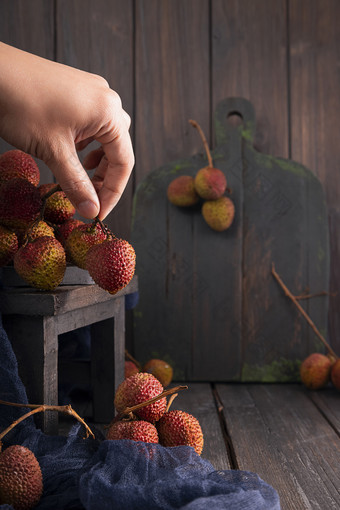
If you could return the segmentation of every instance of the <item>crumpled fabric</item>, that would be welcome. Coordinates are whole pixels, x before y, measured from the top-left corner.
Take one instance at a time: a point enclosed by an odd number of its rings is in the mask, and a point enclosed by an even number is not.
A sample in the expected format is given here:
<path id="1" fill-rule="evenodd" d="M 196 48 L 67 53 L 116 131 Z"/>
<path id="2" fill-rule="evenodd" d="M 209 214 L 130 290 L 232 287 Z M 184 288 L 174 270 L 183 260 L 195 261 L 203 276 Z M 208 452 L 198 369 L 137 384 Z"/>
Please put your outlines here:
<path id="1" fill-rule="evenodd" d="M 41 500 L 35 508 L 39 510 L 85 509 L 90 510 L 203 510 L 209 508 L 216 510 L 280 510 L 279 498 L 275 489 L 260 479 L 256 473 L 234 470 L 216 471 L 210 462 L 199 456 L 193 448 L 184 446 L 168 448 L 158 445 L 126 440 L 114 441 L 105 440 L 100 431 L 93 430 L 97 439 L 84 439 L 85 429 L 79 422 L 74 425 L 68 436 L 48 436 L 35 427 L 33 418 L 29 416 L 4 437 L 3 448 L 13 444 L 21 444 L 29 448 L 37 458 L 42 470 L 44 490 Z M 27 403 L 26 391 L 18 374 L 17 362 L 6 333 L 0 327 L 0 399 L 20 403 Z M 27 409 L 0 405 L 0 429 L 3 430 L 21 415 L 27 413 Z M 1 510 L 13 510 L 11 505 L 0 505 Z"/>

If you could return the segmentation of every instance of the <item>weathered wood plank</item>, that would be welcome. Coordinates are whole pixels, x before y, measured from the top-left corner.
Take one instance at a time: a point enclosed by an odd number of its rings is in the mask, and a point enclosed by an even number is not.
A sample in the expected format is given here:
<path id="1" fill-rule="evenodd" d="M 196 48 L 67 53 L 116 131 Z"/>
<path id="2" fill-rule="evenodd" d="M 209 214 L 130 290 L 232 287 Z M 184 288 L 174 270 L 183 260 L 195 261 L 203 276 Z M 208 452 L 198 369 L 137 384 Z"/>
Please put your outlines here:
<path id="1" fill-rule="evenodd" d="M 289 56 L 290 74 L 291 155 L 295 159 L 309 167 L 319 178 L 323 184 L 326 192 L 329 211 L 329 219 L 331 231 L 331 267 L 330 286 L 333 291 L 339 286 L 340 280 L 339 268 L 340 218 L 340 208 L 339 203 L 340 185 L 337 173 L 333 167 L 339 156 L 339 145 L 338 134 L 340 130 L 340 101 L 338 92 L 340 85 L 340 79 L 338 71 L 338 64 L 340 57 L 340 35 L 337 21 L 340 15 L 340 4 L 335 0 L 307 0 L 297 1 L 291 0 L 289 4 L 289 30 L 290 52 Z M 334 348 L 340 350 L 340 294 L 330 299 L 329 316 L 329 335 Z M 309 307 L 317 307 L 316 303 L 310 302 Z"/>
<path id="2" fill-rule="evenodd" d="M 306 395 L 302 387 L 297 385 L 218 385 L 217 389 L 224 406 L 226 425 L 232 440 L 239 468 L 255 472 L 278 491 L 283 510 L 312 510 L 337 509 L 340 504 L 340 470 L 339 466 L 340 450 L 339 437 Z"/>
<path id="3" fill-rule="evenodd" d="M 323 391 L 313 391 L 313 392 L 306 390 L 307 394 L 311 399 L 320 411 L 334 428 L 340 436 L 340 409 L 339 402 L 340 398 L 339 391 L 334 388 L 328 388 Z"/>
<path id="4" fill-rule="evenodd" d="M 226 444 L 225 444 L 211 386 L 209 383 L 205 384 L 201 383 L 190 383 L 187 390 L 181 391 L 172 404 L 171 409 L 178 409 L 189 413 L 196 417 L 199 421 L 203 432 L 204 440 L 204 445 L 202 453 L 203 458 L 210 461 L 216 470 L 230 469 L 230 465 L 228 455 Z"/>
<path id="5" fill-rule="evenodd" d="M 0 28 L 0 40 L 5 43 L 39 56 L 53 60 L 54 58 L 54 4 L 52 1 L 38 0 L 33 0 L 29 2 L 22 0 L 2 0 L 1 5 Z M 40 183 L 53 182 L 53 177 L 51 172 L 48 168 L 41 160 L 37 160 L 40 171 Z M 0 138 L 0 153 L 14 148 Z"/>
<path id="6" fill-rule="evenodd" d="M 3 289 L 0 292 L 0 309 L 3 314 L 41 315 L 45 316 L 62 314 L 98 303 L 113 301 L 121 296 L 138 291 L 138 280 L 136 274 L 129 284 L 123 289 L 116 294 L 112 295 L 96 285 L 64 286 L 58 287 L 54 292 L 42 291 L 27 287 L 23 288 L 19 287 Z"/>
<path id="7" fill-rule="evenodd" d="M 288 144 L 289 132 L 287 103 L 288 99 L 287 80 L 287 56 L 286 0 L 271 1 L 265 0 L 227 0 L 213 0 L 212 5 L 212 104 L 215 108 L 217 103 L 226 97 L 243 97 L 250 100 L 254 106 L 257 113 L 257 128 L 255 140 L 256 147 L 263 152 L 277 156 L 288 157 Z"/>
<path id="8" fill-rule="evenodd" d="M 133 12 L 133 0 L 128 0 L 122 3 L 121 0 L 99 0 L 94 3 L 90 0 L 56 0 L 56 25 L 57 29 L 56 38 L 57 42 L 56 53 L 56 59 L 60 62 L 103 76 L 114 90 L 120 95 L 124 108 L 134 120 L 134 94 L 133 87 L 134 83 Z M 122 198 L 117 206 L 107 218 L 107 223 L 117 236 L 128 239 L 130 232 L 131 208 L 134 178 L 132 176 Z M 89 148 L 81 153 L 86 154 Z M 91 144 L 92 149 L 96 144 Z"/>

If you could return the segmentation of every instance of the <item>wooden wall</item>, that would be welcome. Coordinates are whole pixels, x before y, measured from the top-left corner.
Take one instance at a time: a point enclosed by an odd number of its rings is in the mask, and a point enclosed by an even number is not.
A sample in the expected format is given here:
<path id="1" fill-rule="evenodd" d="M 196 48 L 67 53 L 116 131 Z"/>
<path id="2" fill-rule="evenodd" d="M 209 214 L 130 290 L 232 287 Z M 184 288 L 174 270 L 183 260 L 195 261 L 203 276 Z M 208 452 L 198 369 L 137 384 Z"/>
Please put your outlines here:
<path id="1" fill-rule="evenodd" d="M 212 114 L 218 101 L 229 96 L 243 96 L 253 103 L 257 116 L 256 147 L 266 153 L 293 159 L 306 165 L 322 181 L 327 197 L 331 238 L 331 291 L 337 291 L 340 283 L 340 181 L 338 177 L 340 160 L 340 33 L 338 26 L 340 6 L 337 0 L 31 0 L 0 0 L 0 39 L 30 52 L 103 75 L 121 96 L 125 107 L 132 118 L 131 131 L 135 150 L 136 166 L 123 197 L 107 221 L 118 235 L 129 238 L 132 198 L 136 186 L 147 173 L 167 162 L 202 150 L 198 136 L 188 124 L 189 117 L 199 120 L 213 145 Z M 329 333 L 333 346 L 340 351 L 340 293 L 330 299 Z M 42 181 L 52 180 L 48 170 L 44 168 Z M 1 142 L 0 151 L 8 147 Z"/>

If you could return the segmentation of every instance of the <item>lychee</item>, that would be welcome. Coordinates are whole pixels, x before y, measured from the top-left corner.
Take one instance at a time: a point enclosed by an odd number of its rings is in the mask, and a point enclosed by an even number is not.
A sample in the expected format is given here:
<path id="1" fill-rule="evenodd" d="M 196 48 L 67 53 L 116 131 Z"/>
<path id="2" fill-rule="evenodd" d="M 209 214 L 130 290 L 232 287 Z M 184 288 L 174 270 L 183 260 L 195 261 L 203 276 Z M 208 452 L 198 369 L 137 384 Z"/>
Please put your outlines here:
<path id="1" fill-rule="evenodd" d="M 19 276 L 25 280 L 30 286 L 43 290 L 53 290 L 62 282 L 66 267 L 66 259 L 65 252 L 61 244 L 53 237 L 46 236 L 40 237 L 28 242 L 17 251 L 14 257 L 14 267 Z"/>
<path id="2" fill-rule="evenodd" d="M 235 213 L 235 209 L 234 204 L 231 199 L 225 196 L 223 196 L 215 200 L 210 200 L 203 203 L 202 209 L 202 213 L 203 217 L 206 222 L 213 230 L 218 231 L 223 231 L 228 229 L 231 225 L 233 221 Z"/>
<path id="3" fill-rule="evenodd" d="M 86 257 L 86 262 L 85 266 L 95 283 L 110 293 L 114 294 L 126 286 L 134 276 L 136 255 L 134 249 L 127 241 L 113 237 L 111 237 L 99 244 L 92 246 L 88 251 Z M 76 229 L 75 228 L 69 239 L 71 238 Z"/>
<path id="4" fill-rule="evenodd" d="M 192 446 L 200 456 L 203 448 L 203 433 L 200 425 L 197 419 L 189 413 L 179 410 L 173 410 L 167 412 L 161 417 L 156 426 L 159 434 L 159 442 L 164 446 L 168 447 L 184 445 Z"/>
<path id="5" fill-rule="evenodd" d="M 39 185 L 40 175 L 39 168 L 32 156 L 20 150 L 14 149 L 15 150 L 10 150 L 4 153 L 0 156 L 0 183 L 16 178 L 23 178 L 29 181 L 35 186 Z"/>
<path id="6" fill-rule="evenodd" d="M 59 225 L 55 225 L 54 229 L 55 231 L 55 236 L 61 244 L 65 247 L 66 241 L 73 230 L 75 228 L 81 225 L 85 225 L 85 222 L 72 218 Z"/>
<path id="7" fill-rule="evenodd" d="M 157 443 L 159 442 L 157 430 L 155 426 L 151 423 L 143 420 L 135 420 L 131 421 L 118 421 L 111 424 L 108 430 L 106 438 L 109 440 L 127 439 L 135 441 L 142 441 L 148 443 Z"/>
<path id="8" fill-rule="evenodd" d="M 151 374 L 144 373 L 140 372 L 124 380 L 117 389 L 115 396 L 114 404 L 116 409 L 119 413 L 123 412 L 125 408 L 140 404 L 159 395 L 163 392 L 163 387 L 159 381 Z M 166 407 L 166 398 L 162 396 L 162 398 L 133 412 L 141 419 L 152 423 L 160 419 L 160 417 L 164 414 Z"/>
<path id="9" fill-rule="evenodd" d="M 39 463 L 32 451 L 25 447 L 20 445 L 12 445 L 5 449 L 0 455 L 0 504 L 3 505 L 7 504 L 12 506 L 15 510 L 29 510 L 35 507 L 38 503 L 41 497 L 43 490 L 43 482 L 41 470 Z"/>
<path id="10" fill-rule="evenodd" d="M 65 249 L 68 256 L 72 263 L 83 269 L 86 269 L 86 256 L 89 248 L 96 244 L 101 243 L 107 238 L 107 234 L 103 230 L 99 223 L 88 224 L 84 223 L 83 224 L 75 227 L 69 234 L 65 242 Z M 102 263 L 98 259 L 97 264 Z"/>
<path id="11" fill-rule="evenodd" d="M 36 237 L 41 237 L 46 236 L 55 237 L 54 230 L 53 228 L 44 221 L 42 220 L 41 220 L 36 222 L 30 227 L 25 231 L 24 236 L 29 236 L 29 240 L 32 240 L 38 238 Z"/>
<path id="12" fill-rule="evenodd" d="M 222 196 L 225 191 L 227 187 L 227 181 L 225 176 L 223 172 L 217 168 L 211 167 L 204 167 L 198 171 L 195 177 L 194 182 L 195 187 L 196 191 L 200 197 L 206 200 L 215 200 Z"/>
<path id="13" fill-rule="evenodd" d="M 199 200 L 199 196 L 195 189 L 194 179 L 192 176 L 185 175 L 175 178 L 168 186 L 167 191 L 167 195 L 168 199 L 173 205 L 181 207 L 188 207 L 196 204 Z"/>
<path id="14" fill-rule="evenodd" d="M 0 225 L 0 267 L 6 266 L 9 262 L 13 259 L 14 255 L 18 249 L 18 239 L 16 234 L 8 229 Z"/>
<path id="15" fill-rule="evenodd" d="M 57 191 L 48 197 L 45 204 L 44 213 L 44 219 L 49 222 L 55 224 L 61 224 L 71 218 L 75 213 L 75 208 L 71 202 L 63 191 Z M 39 190 L 42 197 L 56 187 L 56 183 L 49 183 L 47 184 L 43 184 L 39 186 Z"/>
<path id="16" fill-rule="evenodd" d="M 301 363 L 300 370 L 301 381 L 307 388 L 315 390 L 325 387 L 330 380 L 330 375 L 332 363 L 328 356 L 320 353 L 312 353 Z"/>
<path id="17" fill-rule="evenodd" d="M 35 186 L 26 179 L 17 178 L 4 182 L 0 187 L 0 224 L 15 230 L 18 229 L 24 230 L 39 216 L 42 205 L 42 200 L 39 192 L 36 186 Z"/>
<path id="18" fill-rule="evenodd" d="M 135 363 L 129 360 L 126 360 L 125 363 L 125 378 L 131 377 L 130 376 L 140 372 L 140 370 Z"/>
<path id="19" fill-rule="evenodd" d="M 143 366 L 142 371 L 144 372 L 153 374 L 161 383 L 164 388 L 168 386 L 172 380 L 173 374 L 173 370 L 171 366 L 165 361 L 160 359 L 151 359 Z"/>

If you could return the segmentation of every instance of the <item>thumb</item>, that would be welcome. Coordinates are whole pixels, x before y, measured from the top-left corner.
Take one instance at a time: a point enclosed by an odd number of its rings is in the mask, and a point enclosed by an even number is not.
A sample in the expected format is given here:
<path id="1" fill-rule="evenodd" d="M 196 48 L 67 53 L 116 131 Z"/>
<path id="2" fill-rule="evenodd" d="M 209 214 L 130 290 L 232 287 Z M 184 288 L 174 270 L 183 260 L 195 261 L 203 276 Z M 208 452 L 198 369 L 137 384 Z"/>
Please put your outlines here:
<path id="1" fill-rule="evenodd" d="M 57 181 L 66 195 L 78 211 L 80 215 L 88 219 L 92 219 L 98 215 L 100 208 L 98 196 L 94 187 L 88 175 L 82 165 L 74 148 L 70 148 L 67 152 L 63 147 L 63 152 L 45 162 L 54 175 Z"/>

